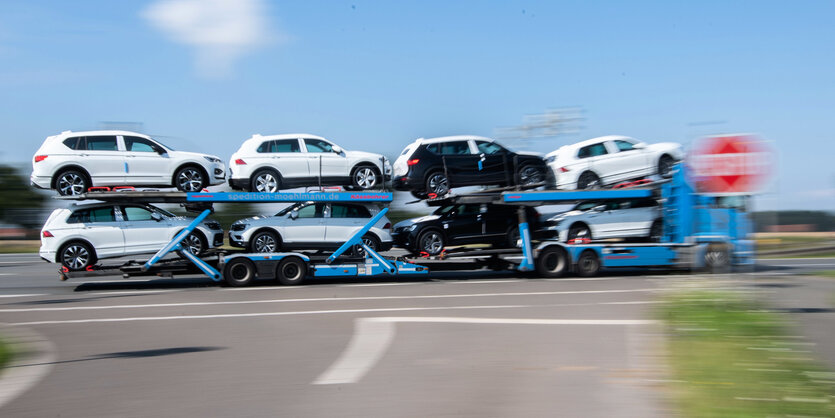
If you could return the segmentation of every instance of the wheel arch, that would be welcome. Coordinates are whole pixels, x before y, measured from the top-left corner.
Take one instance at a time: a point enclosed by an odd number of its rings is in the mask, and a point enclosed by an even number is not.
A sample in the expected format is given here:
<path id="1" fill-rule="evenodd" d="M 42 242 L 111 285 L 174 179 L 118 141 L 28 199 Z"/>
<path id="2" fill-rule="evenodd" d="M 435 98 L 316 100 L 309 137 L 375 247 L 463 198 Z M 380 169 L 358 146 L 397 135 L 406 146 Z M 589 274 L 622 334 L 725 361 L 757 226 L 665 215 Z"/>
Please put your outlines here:
<path id="1" fill-rule="evenodd" d="M 61 254 L 65 248 L 69 245 L 73 243 L 82 243 L 88 246 L 91 250 L 93 259 L 98 260 L 98 255 L 95 246 L 89 241 L 81 237 L 73 237 L 66 240 L 58 246 L 55 255 L 55 262 L 61 263 L 60 258 Z"/>
<path id="2" fill-rule="evenodd" d="M 92 178 L 88 171 L 84 168 L 78 164 L 70 163 L 55 169 L 52 177 L 50 183 L 52 189 L 55 189 L 59 175 L 67 171 L 74 170 L 80 171 L 86 178 L 89 184 L 88 188 L 93 186 L 92 182 Z"/>
<path id="3" fill-rule="evenodd" d="M 192 167 L 200 170 L 205 178 L 206 185 L 210 185 L 210 180 L 209 175 L 207 170 L 204 166 L 197 162 L 191 161 L 187 161 L 179 164 L 173 171 L 171 175 L 171 185 L 176 187 L 176 175 L 180 170 L 188 167 Z"/>

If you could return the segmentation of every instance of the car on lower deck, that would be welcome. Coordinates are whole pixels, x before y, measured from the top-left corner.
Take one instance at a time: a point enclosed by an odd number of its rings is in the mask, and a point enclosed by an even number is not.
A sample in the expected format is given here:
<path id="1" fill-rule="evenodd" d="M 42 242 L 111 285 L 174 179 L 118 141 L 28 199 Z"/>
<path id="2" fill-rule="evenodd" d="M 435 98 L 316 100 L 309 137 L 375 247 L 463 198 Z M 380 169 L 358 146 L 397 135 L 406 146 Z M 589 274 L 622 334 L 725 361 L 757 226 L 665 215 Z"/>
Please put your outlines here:
<path id="1" fill-rule="evenodd" d="M 425 253 L 429 255 L 439 255 L 446 247 L 473 244 L 487 244 L 503 248 L 516 247 L 519 237 L 519 221 L 517 207 L 513 206 L 488 204 L 453 204 L 437 208 L 431 215 L 410 219 L 398 223 L 394 226 L 393 235 L 396 246 L 417 254 Z M 535 209 L 527 207 L 526 216 L 531 232 L 538 229 L 539 215 Z"/>
<path id="2" fill-rule="evenodd" d="M 663 231 L 662 211 L 657 201 L 651 198 L 637 199 L 581 202 L 568 211 L 551 216 L 542 223 L 541 228 L 554 234 L 554 238 L 562 242 L 569 242 L 576 239 L 587 240 L 593 240 L 617 238 L 650 240 L 648 241 L 659 242 Z"/>
<path id="3" fill-rule="evenodd" d="M 542 157 L 538 153 L 512 152 L 490 138 L 464 135 L 424 139 L 419 139 L 406 147 L 393 165 L 392 183 L 394 189 L 409 191 L 417 198 L 422 199 L 432 195 L 444 197 L 452 188 L 464 186 L 528 186 L 547 183 L 550 179 L 549 171 Z"/>
<path id="4" fill-rule="evenodd" d="M 95 264 L 96 260 L 156 252 L 162 248 L 194 220 L 176 215 L 152 205 L 134 204 L 96 203 L 73 205 L 69 208 L 56 209 L 51 214 L 41 230 L 40 257 L 46 261 L 60 263 L 69 270 L 83 270 Z M 212 220 L 203 220 L 193 232 L 182 241 L 182 245 L 187 251 L 200 255 L 208 249 L 223 245 L 223 232 L 219 223 Z"/>
<path id="5" fill-rule="evenodd" d="M 329 202 L 304 202 L 291 205 L 272 216 L 257 216 L 236 221 L 230 226 L 229 235 L 230 244 L 236 247 L 245 248 L 252 252 L 267 253 L 295 250 L 333 250 L 339 247 L 361 228 L 369 223 L 380 210 L 376 205 L 370 205 Z M 392 247 L 391 222 L 384 216 L 363 236 L 363 242 L 376 251 L 386 251 Z"/>

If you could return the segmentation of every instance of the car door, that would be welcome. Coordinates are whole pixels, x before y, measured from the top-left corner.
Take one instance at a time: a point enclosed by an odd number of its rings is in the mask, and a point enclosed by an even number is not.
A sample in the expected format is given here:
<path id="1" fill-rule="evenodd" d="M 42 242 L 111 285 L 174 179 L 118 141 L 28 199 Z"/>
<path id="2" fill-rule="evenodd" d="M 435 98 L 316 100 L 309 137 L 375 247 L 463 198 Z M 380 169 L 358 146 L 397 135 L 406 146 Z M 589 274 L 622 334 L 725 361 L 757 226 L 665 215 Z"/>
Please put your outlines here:
<path id="1" fill-rule="evenodd" d="M 263 152 L 259 151 L 267 159 L 269 159 L 269 165 L 277 168 L 283 179 L 295 186 L 294 182 L 302 181 L 309 176 L 308 163 L 300 145 L 300 138 L 292 138 L 290 139 L 281 139 L 269 141 Z"/>
<path id="2" fill-rule="evenodd" d="M 482 241 L 482 217 L 479 204 L 459 204 L 452 210 L 446 213 L 445 218 L 441 222 L 442 227 L 450 243 L 455 244 L 460 244 L 478 242 Z"/>
<path id="3" fill-rule="evenodd" d="M 611 141 L 604 141 L 588 146 L 591 155 L 589 161 L 593 171 L 598 175 L 604 184 L 609 184 L 619 179 L 621 175 L 619 165 L 619 161 L 618 157 L 614 151 Z"/>
<path id="4" fill-rule="evenodd" d="M 504 148 L 500 145 L 494 142 L 479 140 L 474 141 L 478 158 L 479 172 L 479 179 L 487 184 L 512 184 L 515 173 L 513 169 L 514 165 L 511 154 Z"/>
<path id="5" fill-rule="evenodd" d="M 159 221 L 153 219 L 151 210 L 141 206 L 131 205 L 122 205 L 120 208 L 123 221 L 121 227 L 123 231 L 125 243 L 125 254 L 133 254 L 157 251 L 170 241 L 173 236 L 172 231 L 172 224 L 170 220 L 164 218 Z"/>
<path id="6" fill-rule="evenodd" d="M 126 168 L 126 184 L 136 185 L 157 184 L 170 184 L 173 174 L 171 164 L 171 160 L 163 147 L 145 138 L 130 136 L 124 136 L 122 137 L 125 148 Z"/>
<path id="7" fill-rule="evenodd" d="M 605 183 L 608 179 L 607 165 L 605 159 L 608 153 L 608 150 L 604 142 L 600 142 L 584 146 L 578 149 L 576 157 L 579 165 L 586 167 L 580 170 L 581 171 L 588 169 L 594 172 Z"/>
<path id="8" fill-rule="evenodd" d="M 340 244 L 345 242 L 355 233 L 369 222 L 372 216 L 367 208 L 361 205 L 356 205 L 336 203 L 330 205 L 329 217 L 326 226 L 325 241 L 331 244 Z"/>
<path id="9" fill-rule="evenodd" d="M 636 147 L 636 142 L 620 139 L 612 141 L 607 141 L 607 145 L 612 153 L 612 161 L 613 181 L 618 181 L 641 177 L 647 174 L 647 168 L 649 165 L 649 157 L 645 148 Z"/>
<path id="10" fill-rule="evenodd" d="M 308 158 L 308 166 L 310 175 L 314 180 L 311 185 L 317 185 L 320 175 L 322 179 L 322 184 L 331 184 L 338 183 L 343 179 L 349 176 L 347 164 L 347 159 L 344 153 L 338 153 L 334 151 L 332 143 L 321 139 L 313 138 L 304 138 L 303 140 Z"/>
<path id="11" fill-rule="evenodd" d="M 326 224 L 325 211 L 326 203 L 310 203 L 288 214 L 288 218 L 284 223 L 284 227 L 280 229 L 281 237 L 285 243 L 310 244 L 314 246 L 321 246 L 325 238 L 326 228 Z"/>
<path id="12" fill-rule="evenodd" d="M 80 224 L 80 233 L 85 239 L 91 243 L 99 257 L 110 257 L 119 256 L 125 253 L 123 232 L 120 221 L 121 217 L 117 218 L 116 209 L 111 205 L 81 209 L 76 211 L 69 217 L 67 222 Z"/>
<path id="13" fill-rule="evenodd" d="M 469 185 L 484 184 L 480 181 L 478 166 L 479 157 L 473 152 L 474 144 L 471 149 L 470 140 L 457 140 L 437 143 L 437 152 L 440 156 L 452 187 Z"/>
<path id="14" fill-rule="evenodd" d="M 113 135 L 100 135 L 98 136 L 92 136 L 80 137 L 76 145 L 80 158 L 79 162 L 87 170 L 91 177 L 93 185 L 121 185 L 125 183 L 125 168 L 126 161 L 124 149 L 120 144 L 117 136 Z"/>

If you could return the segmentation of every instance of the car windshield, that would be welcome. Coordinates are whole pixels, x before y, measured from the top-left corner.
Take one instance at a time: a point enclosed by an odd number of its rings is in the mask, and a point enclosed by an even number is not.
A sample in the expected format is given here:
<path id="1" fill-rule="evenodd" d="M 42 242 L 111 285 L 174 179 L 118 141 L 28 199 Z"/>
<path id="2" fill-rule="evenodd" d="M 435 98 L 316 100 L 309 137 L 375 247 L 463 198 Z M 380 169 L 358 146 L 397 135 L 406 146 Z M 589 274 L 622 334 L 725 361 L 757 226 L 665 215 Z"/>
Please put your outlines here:
<path id="1" fill-rule="evenodd" d="M 148 205 L 148 207 L 147 207 L 149 210 L 157 212 L 167 217 L 174 217 L 178 216 L 170 212 L 152 205 Z"/>
<path id="2" fill-rule="evenodd" d="M 435 215 L 442 215 L 447 213 L 454 209 L 456 206 L 454 205 L 450 205 L 452 206 L 447 206 L 439 208 L 432 213 Z"/>

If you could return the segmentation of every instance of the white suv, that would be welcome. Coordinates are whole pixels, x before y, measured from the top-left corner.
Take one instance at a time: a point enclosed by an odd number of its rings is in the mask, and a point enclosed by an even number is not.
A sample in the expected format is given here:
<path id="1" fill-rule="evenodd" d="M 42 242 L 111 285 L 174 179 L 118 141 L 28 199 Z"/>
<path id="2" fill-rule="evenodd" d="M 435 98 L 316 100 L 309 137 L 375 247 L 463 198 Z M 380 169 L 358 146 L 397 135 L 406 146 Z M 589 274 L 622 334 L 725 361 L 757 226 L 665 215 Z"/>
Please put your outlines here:
<path id="1" fill-rule="evenodd" d="M 669 178 L 673 164 L 683 158 L 682 145 L 675 143 L 667 143 L 647 144 L 629 137 L 614 135 L 595 138 L 562 147 L 546 155 L 545 159 L 555 176 L 557 189 L 584 189 L 611 185 L 621 182 L 656 175 Z"/>
<path id="2" fill-rule="evenodd" d="M 301 249 L 336 249 L 370 221 L 380 211 L 376 206 L 346 203 L 322 203 L 306 202 L 292 205 L 272 216 L 258 216 L 236 221 L 230 226 L 229 235 L 231 245 L 246 248 L 253 252 L 276 252 Z M 392 247 L 391 222 L 384 216 L 378 223 L 373 226 L 363 238 L 363 242 L 376 251 L 387 251 Z"/>
<path id="3" fill-rule="evenodd" d="M 544 222 L 543 227 L 546 231 L 555 232 L 557 241 L 567 242 L 577 239 L 586 239 L 591 240 L 617 238 L 634 238 L 647 239 L 653 242 L 660 241 L 663 230 L 662 212 L 660 207 L 655 199 L 648 198 L 616 201 L 605 201 L 597 202 L 593 201 L 581 202 L 569 211 L 557 214 L 552 216 Z"/>
<path id="4" fill-rule="evenodd" d="M 69 270 L 83 270 L 100 259 L 155 252 L 162 248 L 181 231 L 191 223 L 192 219 L 181 217 L 151 205 L 133 204 L 97 203 L 93 204 L 73 205 L 69 208 L 56 209 L 52 212 L 41 231 L 40 257 L 46 261 L 60 263 Z M 212 220 L 205 220 L 188 236 L 182 242 L 183 247 L 194 254 L 202 254 L 206 249 L 223 245 L 223 232 L 219 223 Z"/>
<path id="5" fill-rule="evenodd" d="M 275 192 L 281 189 L 310 186 L 345 186 L 359 190 L 366 190 L 379 187 L 391 177 L 391 165 L 382 155 L 357 151 L 347 151 L 335 144 L 323 138 L 308 134 L 290 134 L 263 136 L 256 134 L 242 144 L 238 151 L 232 155 L 229 163 L 231 174 L 229 178 L 229 184 L 233 189 L 257 192 Z"/>
<path id="6" fill-rule="evenodd" d="M 190 152 L 176 151 L 145 135 L 126 131 L 107 130 L 79 132 L 65 131 L 58 135 L 47 137 L 33 158 L 33 171 L 30 178 L 31 183 L 37 187 L 47 189 L 55 189 L 62 195 L 75 195 L 83 193 L 92 186 L 174 186 L 180 191 L 197 192 L 210 185 L 216 185 L 225 182 L 226 169 L 222 161 L 216 156 Z"/>

